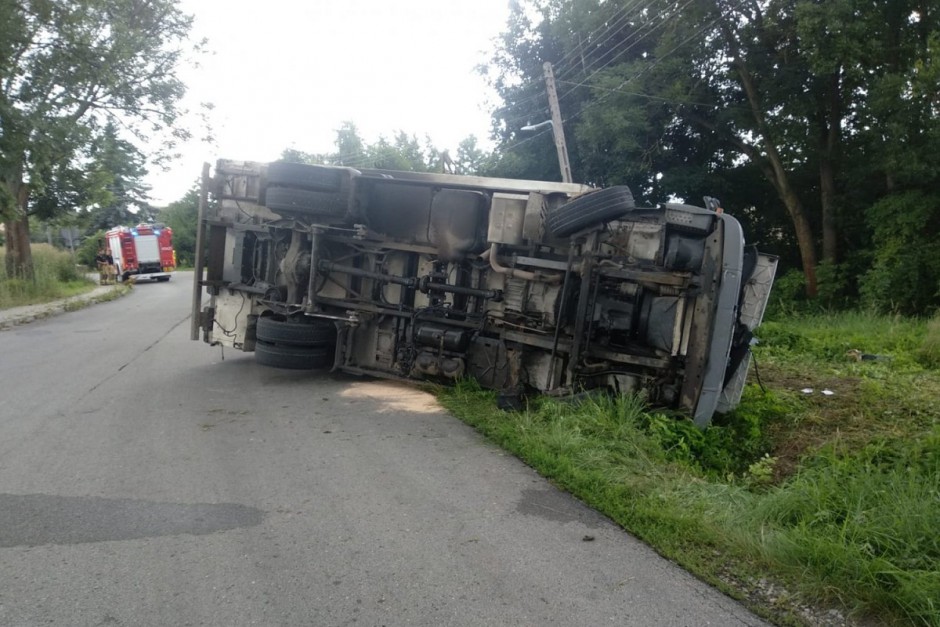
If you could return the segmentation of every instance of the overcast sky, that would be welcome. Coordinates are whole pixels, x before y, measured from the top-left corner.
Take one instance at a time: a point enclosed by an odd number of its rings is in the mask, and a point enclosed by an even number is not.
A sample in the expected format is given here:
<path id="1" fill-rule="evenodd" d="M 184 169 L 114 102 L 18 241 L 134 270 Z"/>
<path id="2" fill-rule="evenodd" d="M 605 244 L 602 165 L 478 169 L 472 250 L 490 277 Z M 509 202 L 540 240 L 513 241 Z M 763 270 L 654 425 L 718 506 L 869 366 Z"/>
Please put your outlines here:
<path id="1" fill-rule="evenodd" d="M 187 104 L 192 109 L 205 100 L 216 105 L 210 117 L 215 137 L 214 146 L 194 140 L 183 148 L 184 156 L 166 173 L 154 168 L 148 180 L 157 207 L 182 197 L 199 176 L 201 164 L 221 157 L 261 161 L 275 160 L 286 147 L 315 153 L 332 151 L 335 131 L 343 121 L 353 121 L 368 142 L 401 129 L 420 138 L 429 135 L 437 147 L 454 150 L 461 139 L 472 134 L 486 141 L 490 120 L 486 105 L 493 97 L 474 67 L 488 60 L 493 40 L 505 27 L 508 0 L 232 0 L 225 1 L 181 0 L 183 10 L 195 16 L 194 38 L 208 37 L 210 53 L 201 58 L 200 67 L 184 69 L 182 76 L 189 86 Z M 195 137 L 205 134 L 194 128 Z"/>

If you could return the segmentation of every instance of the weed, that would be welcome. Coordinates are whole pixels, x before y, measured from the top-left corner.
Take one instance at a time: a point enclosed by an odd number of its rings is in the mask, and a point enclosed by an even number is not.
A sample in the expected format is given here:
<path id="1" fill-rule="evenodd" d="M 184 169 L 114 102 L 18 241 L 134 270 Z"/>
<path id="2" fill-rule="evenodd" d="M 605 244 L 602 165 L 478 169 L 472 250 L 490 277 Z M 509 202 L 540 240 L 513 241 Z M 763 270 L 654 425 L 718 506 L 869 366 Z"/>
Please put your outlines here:
<path id="1" fill-rule="evenodd" d="M 21 277 L 9 277 L 0 271 L 0 309 L 24 305 L 43 303 L 85 292 L 93 288 L 94 283 L 86 279 L 78 269 L 69 253 L 57 249 L 47 244 L 33 244 L 32 249 L 34 275 L 31 280 Z M 0 247 L 0 255 L 4 255 L 4 250 Z"/>
<path id="2" fill-rule="evenodd" d="M 751 510 L 739 512 L 744 525 L 760 532 L 760 545 L 767 558 L 778 567 L 799 575 L 807 594 L 826 590 L 845 601 L 854 598 L 855 607 L 869 611 L 899 611 L 915 622 L 940 625 L 940 610 L 935 601 L 940 598 L 940 538 L 936 533 L 940 520 L 940 429 L 919 443 L 889 441 L 873 443 L 862 450 L 848 455 L 829 449 L 812 458 L 791 481 L 754 502 Z"/>
<path id="3" fill-rule="evenodd" d="M 926 330 L 922 344 L 916 352 L 916 359 L 923 367 L 931 369 L 940 369 L 940 313 L 927 323 Z"/>
<path id="4" fill-rule="evenodd" d="M 774 467 L 777 462 L 777 458 L 765 453 L 761 458 L 749 465 L 745 477 L 746 484 L 752 487 L 765 487 L 770 485 L 774 479 Z"/>

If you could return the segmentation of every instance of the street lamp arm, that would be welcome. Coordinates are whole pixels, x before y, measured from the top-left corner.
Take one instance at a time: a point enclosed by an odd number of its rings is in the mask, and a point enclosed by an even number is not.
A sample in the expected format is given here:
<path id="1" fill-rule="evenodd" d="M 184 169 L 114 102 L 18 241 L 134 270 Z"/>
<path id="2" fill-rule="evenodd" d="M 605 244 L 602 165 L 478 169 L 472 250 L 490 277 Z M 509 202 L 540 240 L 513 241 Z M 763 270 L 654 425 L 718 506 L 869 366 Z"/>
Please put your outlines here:
<path id="1" fill-rule="evenodd" d="M 533 125 L 522 126 L 519 130 L 527 132 L 532 132 L 540 130 L 547 127 L 552 127 L 554 131 L 554 125 L 552 120 L 547 120 L 540 123 Z"/>

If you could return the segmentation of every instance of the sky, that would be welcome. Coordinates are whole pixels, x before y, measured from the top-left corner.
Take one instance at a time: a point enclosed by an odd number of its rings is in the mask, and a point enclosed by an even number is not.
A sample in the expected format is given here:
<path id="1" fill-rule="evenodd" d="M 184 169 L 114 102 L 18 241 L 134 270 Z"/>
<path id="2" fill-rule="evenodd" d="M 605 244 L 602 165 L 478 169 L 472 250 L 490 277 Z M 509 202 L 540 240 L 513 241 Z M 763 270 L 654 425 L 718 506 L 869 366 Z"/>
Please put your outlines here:
<path id="1" fill-rule="evenodd" d="M 335 132 L 345 120 L 355 123 L 366 142 L 374 142 L 381 135 L 391 138 L 400 129 L 421 139 L 428 135 L 436 147 L 454 152 L 460 140 L 472 134 L 487 146 L 490 118 L 487 106 L 495 97 L 474 67 L 489 60 L 494 38 L 505 28 L 509 0 L 226 0 L 180 0 L 181 9 L 194 16 L 193 39 L 207 38 L 209 53 L 199 56 L 198 67 L 184 67 L 179 74 L 189 87 L 184 105 L 195 111 L 203 101 L 215 105 L 209 116 L 214 143 L 199 141 L 206 133 L 195 118 L 188 120 L 195 138 L 182 147 L 182 154 L 164 173 L 154 166 L 148 178 L 153 204 L 159 207 L 182 197 L 198 179 L 203 162 L 214 163 L 217 158 L 272 161 L 287 147 L 314 153 L 334 150 Z"/>

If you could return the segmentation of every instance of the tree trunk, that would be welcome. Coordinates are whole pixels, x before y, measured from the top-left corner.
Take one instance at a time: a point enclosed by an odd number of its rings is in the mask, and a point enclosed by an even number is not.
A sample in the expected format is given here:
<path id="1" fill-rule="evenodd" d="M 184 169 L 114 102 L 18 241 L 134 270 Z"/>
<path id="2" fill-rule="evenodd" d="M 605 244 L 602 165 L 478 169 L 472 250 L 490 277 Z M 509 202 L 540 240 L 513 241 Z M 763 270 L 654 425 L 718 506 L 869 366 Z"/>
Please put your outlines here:
<path id="1" fill-rule="evenodd" d="M 783 195 L 786 206 L 793 222 L 801 257 L 806 285 L 806 293 L 811 298 L 815 298 L 818 292 L 816 273 L 817 262 L 814 238 L 811 225 L 806 215 L 798 196 L 791 190 Z"/>
<path id="2" fill-rule="evenodd" d="M 834 263 L 838 262 L 838 228 L 835 203 L 836 189 L 833 163 L 827 154 L 820 154 L 820 165 L 821 204 L 822 212 L 822 252 L 824 261 Z"/>
<path id="3" fill-rule="evenodd" d="M 11 184 L 7 183 L 7 187 L 10 194 L 15 200 L 16 205 L 13 211 L 13 217 L 4 221 L 6 240 L 5 268 L 7 276 L 30 280 L 34 280 L 34 272 L 31 254 L 29 231 L 28 209 L 29 189 L 28 185 L 21 183 L 19 177 Z"/>
<path id="4" fill-rule="evenodd" d="M 739 45 L 728 23 L 722 20 L 719 24 L 732 51 L 736 68 L 756 125 L 755 130 L 763 146 L 765 164 L 762 168 L 769 181 L 773 184 L 786 207 L 793 222 L 801 257 L 805 279 L 807 296 L 814 299 L 817 295 L 815 237 L 799 196 L 793 188 L 774 139 L 772 131 L 765 117 L 763 104 L 752 73 L 740 51 Z M 743 140 L 739 139 L 740 145 L 746 154 L 760 163 L 760 156 Z"/>
<path id="5" fill-rule="evenodd" d="M 766 154 L 762 154 L 757 148 L 736 137 L 730 137 L 730 143 L 751 159 L 758 164 L 765 177 L 775 189 L 778 196 L 785 206 L 793 224 L 799 248 L 805 278 L 807 295 L 814 298 L 817 294 L 815 238 L 813 234 L 812 225 L 807 217 L 799 196 L 793 188 L 778 152 L 767 133 L 763 138 L 764 149 Z M 716 127 L 703 118 L 691 116 L 693 120 L 712 131 L 717 131 Z"/>
<path id="6" fill-rule="evenodd" d="M 815 298 L 818 292 L 816 272 L 817 260 L 813 230 L 798 194 L 793 188 L 778 156 L 774 149 L 768 150 L 767 164 L 764 168 L 765 175 L 777 190 L 778 195 L 784 204 L 793 223 L 801 258 L 806 286 L 806 293 L 808 297 Z"/>
<path id="7" fill-rule="evenodd" d="M 766 125 L 761 125 L 760 130 L 762 136 L 766 161 L 765 174 L 777 191 L 789 214 L 793 223 L 802 262 L 806 286 L 806 293 L 808 297 L 815 298 L 818 292 L 816 274 L 817 259 L 815 247 L 816 243 L 811 224 L 798 194 L 792 185 L 779 153 Z"/>
<path id="8" fill-rule="evenodd" d="M 34 279 L 29 233 L 28 216 L 24 213 L 11 220 L 5 221 L 6 243 L 6 252 L 5 261 L 7 276 L 30 280 Z"/>
<path id="9" fill-rule="evenodd" d="M 842 108 L 841 93 L 841 78 L 839 72 L 833 72 L 828 76 L 826 98 L 821 102 L 820 123 L 820 164 L 819 168 L 821 193 L 823 261 L 834 263 L 839 261 L 838 240 L 838 225 L 836 201 L 836 185 L 835 178 L 836 162 L 839 157 L 841 142 Z"/>

